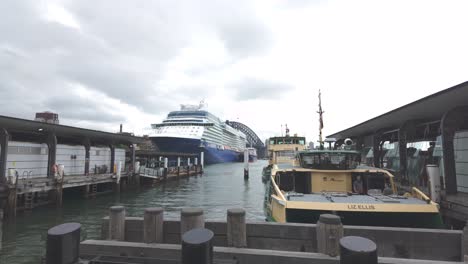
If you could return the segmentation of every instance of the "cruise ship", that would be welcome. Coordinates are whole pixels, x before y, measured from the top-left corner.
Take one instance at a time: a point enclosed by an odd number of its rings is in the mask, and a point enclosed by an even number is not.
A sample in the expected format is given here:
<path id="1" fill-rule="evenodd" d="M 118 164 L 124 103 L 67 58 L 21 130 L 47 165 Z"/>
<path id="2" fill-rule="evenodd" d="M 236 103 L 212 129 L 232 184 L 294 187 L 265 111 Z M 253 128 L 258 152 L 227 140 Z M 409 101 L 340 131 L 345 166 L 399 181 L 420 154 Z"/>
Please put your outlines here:
<path id="1" fill-rule="evenodd" d="M 244 133 L 230 126 L 214 115 L 207 111 L 203 110 L 204 105 L 203 101 L 198 105 L 188 105 L 182 104 L 180 110 L 170 112 L 162 122 L 157 124 L 152 124 L 153 133 L 150 137 L 153 143 L 163 152 L 194 153 L 204 152 L 205 164 L 209 164 L 240 161 L 240 158 L 246 146 L 246 137 Z"/>

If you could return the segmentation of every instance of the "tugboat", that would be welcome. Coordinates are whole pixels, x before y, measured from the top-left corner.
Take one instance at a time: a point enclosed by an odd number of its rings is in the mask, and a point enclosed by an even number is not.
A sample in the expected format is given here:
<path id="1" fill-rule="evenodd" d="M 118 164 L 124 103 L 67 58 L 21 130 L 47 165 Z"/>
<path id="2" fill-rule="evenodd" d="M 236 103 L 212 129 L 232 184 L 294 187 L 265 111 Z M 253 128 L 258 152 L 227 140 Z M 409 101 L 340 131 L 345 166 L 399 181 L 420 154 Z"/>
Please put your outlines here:
<path id="1" fill-rule="evenodd" d="M 316 223 L 321 214 L 334 214 L 340 216 L 344 225 L 385 226 L 429 228 L 442 228 L 443 224 L 438 205 L 418 189 L 413 187 L 410 193 L 399 194 L 394 181 L 394 176 L 387 170 L 360 165 L 361 153 L 352 149 L 353 142 L 349 139 L 345 140 L 344 146 L 333 145 L 334 139 L 325 139 L 330 144 L 326 150 L 320 136 L 319 141 L 320 145 L 319 149 L 299 151 L 294 160 L 291 164 L 277 163 L 272 165 L 269 182 L 265 188 L 265 213 L 268 221 L 307 223 Z M 320 135 L 323 127 L 321 106 L 319 102 L 320 112 Z"/>
<path id="2" fill-rule="evenodd" d="M 292 165 L 295 160 L 295 156 L 298 151 L 306 150 L 306 141 L 305 137 L 301 137 L 296 134 L 292 136 L 289 135 L 289 130 L 286 124 L 285 129 L 285 136 L 277 137 L 273 137 L 269 138 L 267 146 L 267 152 L 269 157 L 269 161 L 268 165 L 263 168 L 262 175 L 262 180 L 265 184 L 270 179 L 271 175 L 271 170 L 273 165 L 277 164 Z"/>

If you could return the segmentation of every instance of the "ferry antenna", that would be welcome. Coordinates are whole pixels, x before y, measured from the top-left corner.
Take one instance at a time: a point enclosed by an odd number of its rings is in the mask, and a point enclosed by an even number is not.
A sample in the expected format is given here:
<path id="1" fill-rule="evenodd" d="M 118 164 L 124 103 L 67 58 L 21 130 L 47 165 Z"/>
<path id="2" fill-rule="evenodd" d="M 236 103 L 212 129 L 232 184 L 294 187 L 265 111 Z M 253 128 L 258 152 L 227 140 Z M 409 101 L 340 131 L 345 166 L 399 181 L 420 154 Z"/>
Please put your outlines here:
<path id="1" fill-rule="evenodd" d="M 318 95 L 319 101 L 319 111 L 316 112 L 319 114 L 319 140 L 320 148 L 323 149 L 322 128 L 323 130 L 323 115 L 324 111 L 322 110 L 321 103 L 321 91 L 319 88 L 319 97 Z"/>

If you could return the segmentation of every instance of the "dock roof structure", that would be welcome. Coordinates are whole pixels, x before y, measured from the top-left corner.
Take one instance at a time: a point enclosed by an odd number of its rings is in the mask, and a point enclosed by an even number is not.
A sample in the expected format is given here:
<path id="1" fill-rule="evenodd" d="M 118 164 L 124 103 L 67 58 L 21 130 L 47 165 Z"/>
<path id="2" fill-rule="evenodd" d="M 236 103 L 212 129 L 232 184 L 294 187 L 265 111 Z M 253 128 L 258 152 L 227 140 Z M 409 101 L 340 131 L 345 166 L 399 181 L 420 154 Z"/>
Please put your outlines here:
<path id="1" fill-rule="evenodd" d="M 25 137 L 38 136 L 52 133 L 59 137 L 66 138 L 71 140 L 75 139 L 79 140 L 86 138 L 93 142 L 105 144 L 123 144 L 127 145 L 145 142 L 143 138 L 125 134 L 114 133 L 95 130 L 76 127 L 56 124 L 49 123 L 6 116 L 0 116 L 0 128 L 5 129 L 10 133 L 18 133 L 24 135 Z"/>
<path id="2" fill-rule="evenodd" d="M 399 128 L 406 120 L 415 120 L 419 123 L 427 123 L 441 120 L 444 114 L 455 107 L 464 105 L 468 103 L 468 82 L 465 82 L 452 87 L 433 94 L 403 106 L 361 123 L 354 126 L 332 134 L 328 136 L 340 139 L 350 138 L 370 135 L 378 131 L 391 131 Z"/>

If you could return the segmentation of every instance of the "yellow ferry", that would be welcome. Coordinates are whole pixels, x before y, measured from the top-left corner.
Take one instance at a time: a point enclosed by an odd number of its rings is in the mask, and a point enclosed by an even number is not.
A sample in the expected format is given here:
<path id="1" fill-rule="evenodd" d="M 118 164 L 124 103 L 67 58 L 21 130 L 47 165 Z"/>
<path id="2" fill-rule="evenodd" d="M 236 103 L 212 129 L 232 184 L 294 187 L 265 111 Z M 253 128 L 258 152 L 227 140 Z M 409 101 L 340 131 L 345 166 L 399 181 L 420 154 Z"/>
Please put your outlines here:
<path id="1" fill-rule="evenodd" d="M 306 150 L 306 141 L 305 137 L 301 137 L 296 134 L 292 136 L 289 135 L 289 130 L 290 129 L 286 128 L 286 135 L 279 137 L 273 137 L 269 138 L 267 146 L 267 151 L 269 159 L 268 165 L 263 168 L 262 177 L 263 182 L 267 182 L 271 176 L 271 170 L 274 164 L 290 164 L 295 161 L 295 156 L 298 151 Z"/>
<path id="2" fill-rule="evenodd" d="M 297 164 L 273 164 L 270 181 L 266 188 L 265 205 L 267 220 L 281 222 L 316 223 L 319 218 L 320 214 L 329 213 L 339 215 L 342 219 L 342 223 L 350 225 L 391 226 L 438 228 L 443 227 L 438 205 L 417 188 L 413 188 L 411 193 L 399 195 L 390 172 L 377 168 L 359 166 L 360 153 L 352 150 L 308 150 L 297 153 Z"/>

